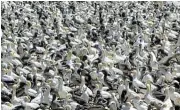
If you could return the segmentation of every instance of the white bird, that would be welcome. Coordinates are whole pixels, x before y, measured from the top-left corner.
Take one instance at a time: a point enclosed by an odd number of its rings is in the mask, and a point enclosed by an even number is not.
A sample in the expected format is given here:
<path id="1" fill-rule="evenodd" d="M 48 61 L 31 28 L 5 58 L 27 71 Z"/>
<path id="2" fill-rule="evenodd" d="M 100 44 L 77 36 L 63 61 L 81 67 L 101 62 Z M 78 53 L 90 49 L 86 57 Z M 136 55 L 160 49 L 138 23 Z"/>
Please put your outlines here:
<path id="1" fill-rule="evenodd" d="M 25 89 L 25 93 L 30 96 L 35 97 L 38 95 L 38 92 L 35 90 L 31 88 L 31 83 L 32 82 L 28 81 L 26 83 Z"/>
<path id="2" fill-rule="evenodd" d="M 168 82 L 172 82 L 173 78 L 171 71 L 171 69 L 168 69 L 167 72 L 164 73 L 165 77 L 165 80 Z"/>
<path id="3" fill-rule="evenodd" d="M 171 86 L 169 89 L 169 94 L 170 98 L 174 103 L 176 106 L 180 106 L 180 94 L 177 92 L 175 92 L 175 87 Z"/>
<path id="4" fill-rule="evenodd" d="M 85 84 L 85 76 L 82 76 L 81 78 L 80 91 L 86 90 L 85 93 L 86 91 L 89 96 L 93 96 L 93 91 L 92 93 L 91 89 L 88 88 Z"/>
<path id="5" fill-rule="evenodd" d="M 36 46 L 36 49 L 38 53 L 42 53 L 46 51 L 43 47 L 40 47 Z"/>
<path id="6" fill-rule="evenodd" d="M 111 68 L 114 73 L 118 74 L 123 75 L 123 71 L 113 66 L 115 65 L 112 65 L 112 67 L 113 68 Z"/>
<path id="7" fill-rule="evenodd" d="M 174 68 L 174 71 L 172 73 L 173 78 L 176 78 L 180 77 L 180 70 L 179 72 L 177 68 Z"/>
<path id="8" fill-rule="evenodd" d="M 123 105 L 121 110 L 136 110 L 138 109 L 135 109 L 131 103 L 130 102 L 126 102 L 125 105 Z"/>
<path id="9" fill-rule="evenodd" d="M 79 23 L 84 23 L 85 21 L 80 17 L 82 16 L 75 16 L 75 20 Z"/>
<path id="10" fill-rule="evenodd" d="M 23 82 L 26 83 L 27 81 L 27 80 L 24 76 L 22 72 L 20 72 L 19 75 L 19 82 Z"/>
<path id="11" fill-rule="evenodd" d="M 88 103 L 90 98 L 88 93 L 86 89 L 88 88 L 86 87 L 87 88 L 82 88 L 83 90 L 82 91 L 81 98 L 85 100 L 86 102 L 87 103 Z"/>
<path id="12" fill-rule="evenodd" d="M 30 102 L 30 100 L 28 96 L 26 96 L 24 100 L 24 102 L 22 102 L 22 106 L 24 106 L 25 110 L 30 110 L 39 108 L 41 106 L 39 104 Z"/>
<path id="13" fill-rule="evenodd" d="M 9 102 L 5 102 L 4 104 L 1 104 L 1 109 L 4 110 L 12 110 L 14 107 L 14 105 Z"/>
<path id="14" fill-rule="evenodd" d="M 155 84 L 158 85 L 159 85 L 163 84 L 165 80 L 165 76 L 163 75 L 161 75 L 158 80 L 157 80 Z"/>
<path id="15" fill-rule="evenodd" d="M 98 77 L 98 75 L 96 71 L 92 71 L 90 74 L 91 78 L 94 80 L 96 80 Z"/>
<path id="16" fill-rule="evenodd" d="M 5 74 L 1 76 L 1 80 L 5 82 L 14 82 L 15 80 L 12 76 Z"/>
<path id="17" fill-rule="evenodd" d="M 65 99 L 68 93 L 68 91 L 64 88 L 63 87 L 63 80 L 60 76 L 56 76 L 56 77 L 58 80 L 58 87 L 57 91 L 58 89 L 58 94 L 60 98 Z"/>
<path id="18" fill-rule="evenodd" d="M 146 87 L 139 79 L 138 81 L 137 74 L 136 72 L 133 77 L 133 82 L 132 82 L 134 87 L 137 89 L 146 89 Z"/>
<path id="19" fill-rule="evenodd" d="M 72 110 L 72 109 L 71 105 L 66 105 L 62 108 L 64 108 L 64 110 Z"/>
<path id="20" fill-rule="evenodd" d="M 32 100 L 31 99 L 31 103 L 38 103 L 36 104 L 44 103 L 50 105 L 50 103 L 52 100 L 52 95 L 50 93 L 50 89 L 51 89 L 49 85 L 47 83 L 45 86 L 46 91 L 45 89 L 44 93 L 42 90 L 41 93 L 38 94 L 37 97 Z"/>
<path id="21" fill-rule="evenodd" d="M 75 110 L 77 106 L 78 105 L 79 105 L 77 102 L 73 101 L 71 103 L 70 101 L 71 109 L 71 110 Z"/>
<path id="22" fill-rule="evenodd" d="M 102 50 L 102 62 L 107 63 L 114 63 L 114 60 L 110 59 L 107 55 L 107 52 L 104 50 Z"/>
<path id="23" fill-rule="evenodd" d="M 155 54 L 152 52 L 150 52 L 150 57 L 151 55 L 150 59 L 151 57 L 150 61 L 151 59 L 150 64 L 153 70 L 157 70 L 158 68 L 158 64 Z"/>
<path id="24" fill-rule="evenodd" d="M 13 94 L 12 92 L 12 104 L 16 105 L 17 104 L 21 104 L 23 101 L 24 103 L 24 101 L 23 97 L 16 97 L 16 90 L 18 86 L 17 85 L 13 85 L 12 90 Z"/>
<path id="25" fill-rule="evenodd" d="M 119 96 L 121 96 L 123 89 L 124 91 L 126 87 L 125 86 L 123 82 L 123 80 L 119 79 L 118 78 L 119 82 L 118 91 L 117 89 Z"/>
<path id="26" fill-rule="evenodd" d="M 142 100 L 141 100 L 139 96 L 137 96 L 133 98 L 132 101 L 136 109 L 137 108 L 139 110 L 148 110 L 148 106 L 147 108 L 148 105 Z"/>
<path id="27" fill-rule="evenodd" d="M 108 92 L 105 90 L 108 88 L 103 87 L 99 84 L 95 84 L 94 95 L 96 96 L 97 91 L 99 90 L 101 94 L 102 97 L 105 98 L 111 98 L 113 96 Z"/>
<path id="28" fill-rule="evenodd" d="M 154 82 L 152 76 L 150 74 L 146 74 L 145 77 L 144 75 L 142 81 L 144 82 L 148 82 L 146 81 L 148 80 L 153 83 Z"/>
<path id="29" fill-rule="evenodd" d="M 127 56 L 125 54 L 123 55 L 119 55 L 115 54 L 113 57 L 113 59 L 114 63 L 121 62 L 121 63 L 125 61 L 123 60 L 125 60 Z"/>
<path id="30" fill-rule="evenodd" d="M 16 58 L 20 58 L 20 57 L 19 53 L 18 55 L 16 51 L 12 50 L 10 53 L 12 57 Z"/>
<path id="31" fill-rule="evenodd" d="M 163 102 L 153 97 L 151 93 L 151 86 L 148 82 L 148 84 L 146 84 L 147 88 L 147 92 L 144 97 L 145 98 L 145 102 L 148 104 L 150 104 L 152 102 L 156 103 L 157 105 L 161 104 L 162 106 Z"/>
<path id="32" fill-rule="evenodd" d="M 129 88 L 129 81 L 127 80 L 125 80 L 125 87 L 127 91 L 127 94 L 126 95 L 128 99 L 131 99 L 137 96 L 139 96 L 139 94 L 138 94 L 134 91 Z"/>
<path id="33" fill-rule="evenodd" d="M 6 71 L 7 73 L 7 75 L 11 76 L 15 79 L 18 79 L 20 77 L 18 75 L 13 72 L 13 66 L 10 62 L 9 67 L 10 68 Z"/>
<path id="34" fill-rule="evenodd" d="M 41 63 L 37 61 L 34 59 L 33 58 L 30 62 L 36 67 L 42 68 L 41 67 Z"/>
<path id="35" fill-rule="evenodd" d="M 112 97 L 111 102 L 115 102 L 115 108 L 119 107 L 117 108 L 121 107 L 120 106 L 119 102 L 115 93 L 111 93 L 112 95 Z"/>
<path id="36" fill-rule="evenodd" d="M 3 92 L 9 95 L 11 94 L 11 91 L 6 87 L 5 87 L 3 82 L 1 82 L 1 92 Z"/>
<path id="37" fill-rule="evenodd" d="M 16 58 L 12 58 L 11 61 L 11 63 L 17 66 L 22 66 L 22 62 Z"/>
<path id="38" fill-rule="evenodd" d="M 92 47 L 90 46 L 92 46 L 92 42 L 87 42 L 88 46 L 87 49 L 89 50 L 89 54 L 91 54 L 95 56 L 97 53 L 98 52 L 96 48 Z"/>
<path id="39" fill-rule="evenodd" d="M 117 110 L 117 106 L 115 101 L 110 101 L 109 105 L 109 109 L 112 110 Z"/>
<path id="40" fill-rule="evenodd" d="M 164 92 L 166 96 L 166 97 L 161 108 L 161 110 L 170 110 L 171 107 L 173 107 L 173 105 L 169 95 L 170 93 L 169 92 L 169 88 L 167 87 Z"/>

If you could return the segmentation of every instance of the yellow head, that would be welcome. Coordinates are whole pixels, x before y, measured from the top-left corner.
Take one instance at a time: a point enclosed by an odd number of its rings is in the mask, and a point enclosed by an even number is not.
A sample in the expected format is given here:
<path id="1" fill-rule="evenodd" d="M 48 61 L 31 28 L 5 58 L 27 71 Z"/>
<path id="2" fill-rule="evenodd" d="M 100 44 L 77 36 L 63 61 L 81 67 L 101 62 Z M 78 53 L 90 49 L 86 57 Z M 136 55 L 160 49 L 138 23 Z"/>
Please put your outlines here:
<path id="1" fill-rule="evenodd" d="M 72 95 L 68 93 L 66 97 L 68 99 L 69 99 L 73 96 Z"/>
<path id="2" fill-rule="evenodd" d="M 26 96 L 24 98 L 25 103 L 26 102 L 30 102 L 30 97 Z"/>
<path id="3" fill-rule="evenodd" d="M 17 85 L 13 85 L 13 89 L 16 89 L 18 86 Z"/>
<path id="4" fill-rule="evenodd" d="M 49 84 L 53 83 L 52 82 L 52 79 L 48 79 L 47 82 Z"/>
<path id="5" fill-rule="evenodd" d="M 26 83 L 28 87 L 31 87 L 31 83 L 32 82 L 28 81 Z"/>
<path id="6" fill-rule="evenodd" d="M 4 86 L 4 85 L 1 81 L 1 90 Z"/>
<path id="7" fill-rule="evenodd" d="M 146 85 L 148 93 L 149 92 L 151 91 L 151 83 L 148 81 Z"/>
<path id="8" fill-rule="evenodd" d="M 95 88 L 99 89 L 100 87 L 100 85 L 99 84 L 95 84 Z"/>
<path id="9" fill-rule="evenodd" d="M 69 105 L 67 105 L 63 108 L 66 110 L 71 110 L 71 106 Z"/>
<path id="10" fill-rule="evenodd" d="M 12 107 L 12 104 L 8 102 L 5 102 L 6 105 L 10 107 Z"/>

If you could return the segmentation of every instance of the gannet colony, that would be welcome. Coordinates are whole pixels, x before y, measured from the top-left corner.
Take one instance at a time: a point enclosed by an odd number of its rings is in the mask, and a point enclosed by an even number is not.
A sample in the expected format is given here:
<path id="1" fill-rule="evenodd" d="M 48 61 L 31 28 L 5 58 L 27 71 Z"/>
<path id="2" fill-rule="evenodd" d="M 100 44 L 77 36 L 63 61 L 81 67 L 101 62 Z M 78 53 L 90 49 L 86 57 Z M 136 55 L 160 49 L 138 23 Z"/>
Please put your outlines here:
<path id="1" fill-rule="evenodd" d="M 136 2 L 130 1 L 126 2 L 120 1 L 108 2 L 88 1 L 90 2 L 66 1 L 57 1 L 53 2 L 33 1 L 16 2 L 10 1 L 3 1 L 1 4 L 1 29 L 2 31 L 1 44 L 1 110 L 180 110 L 180 2 L 145 1 Z"/>

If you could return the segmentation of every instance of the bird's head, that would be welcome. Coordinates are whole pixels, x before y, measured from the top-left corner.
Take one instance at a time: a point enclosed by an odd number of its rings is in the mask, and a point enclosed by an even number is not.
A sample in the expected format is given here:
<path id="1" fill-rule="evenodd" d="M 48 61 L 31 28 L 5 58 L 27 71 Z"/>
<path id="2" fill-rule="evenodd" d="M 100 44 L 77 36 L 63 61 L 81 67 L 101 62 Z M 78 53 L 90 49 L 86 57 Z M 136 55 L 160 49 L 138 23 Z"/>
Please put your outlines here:
<path id="1" fill-rule="evenodd" d="M 149 81 L 147 81 L 146 86 L 148 92 L 152 91 L 151 90 L 151 82 Z"/>
<path id="2" fill-rule="evenodd" d="M 166 108 L 167 106 L 167 104 L 163 104 L 162 107 L 162 108 Z"/>
<path id="3" fill-rule="evenodd" d="M 72 70 L 70 69 L 65 69 L 66 72 L 71 74 L 72 72 Z"/>
<path id="4" fill-rule="evenodd" d="M 149 78 L 148 80 L 147 78 L 146 83 L 150 84 L 153 83 Z"/>
<path id="5" fill-rule="evenodd" d="M 139 100 L 140 100 L 140 96 L 135 96 L 134 99 Z"/>
<path id="6" fill-rule="evenodd" d="M 11 88 L 15 89 L 19 86 L 15 85 L 12 85 L 14 86 Z"/>
<path id="7" fill-rule="evenodd" d="M 31 87 L 31 82 L 29 81 L 27 81 L 26 84 L 28 87 Z"/>
<path id="8" fill-rule="evenodd" d="M 124 81 L 120 78 L 118 78 L 119 84 L 123 84 Z"/>
<path id="9" fill-rule="evenodd" d="M 25 102 L 30 102 L 30 97 L 29 96 L 25 96 L 24 99 Z"/>
<path id="10" fill-rule="evenodd" d="M 69 99 L 72 97 L 72 94 L 67 94 L 66 98 Z"/>
<path id="11" fill-rule="evenodd" d="M 52 79 L 48 79 L 47 82 L 50 86 L 52 82 Z"/>
<path id="12" fill-rule="evenodd" d="M 127 107 L 131 107 L 132 105 L 130 102 L 126 102 L 125 104 Z"/>
<path id="13" fill-rule="evenodd" d="M 63 77 L 57 76 L 55 76 L 56 79 L 61 80 L 62 78 Z"/>
<path id="14" fill-rule="evenodd" d="M 131 71 L 130 74 L 131 76 L 135 77 L 137 73 L 137 69 L 136 71 L 135 69 Z"/>
<path id="15" fill-rule="evenodd" d="M 1 84 L 1 90 L 4 86 L 3 82 L 2 81 Z"/>
<path id="16" fill-rule="evenodd" d="M 170 93 L 176 92 L 175 91 L 175 87 L 171 86 L 169 88 Z"/>
<path id="17" fill-rule="evenodd" d="M 95 88 L 99 89 L 100 87 L 100 85 L 99 84 L 95 84 Z"/>
<path id="18" fill-rule="evenodd" d="M 66 105 L 64 108 L 64 110 L 71 110 L 72 109 L 70 105 Z"/>
<path id="19" fill-rule="evenodd" d="M 12 107 L 12 104 L 9 102 L 5 102 L 6 105 L 10 107 Z"/>
<path id="20" fill-rule="evenodd" d="M 15 57 L 15 52 L 11 51 L 10 54 L 12 57 Z"/>

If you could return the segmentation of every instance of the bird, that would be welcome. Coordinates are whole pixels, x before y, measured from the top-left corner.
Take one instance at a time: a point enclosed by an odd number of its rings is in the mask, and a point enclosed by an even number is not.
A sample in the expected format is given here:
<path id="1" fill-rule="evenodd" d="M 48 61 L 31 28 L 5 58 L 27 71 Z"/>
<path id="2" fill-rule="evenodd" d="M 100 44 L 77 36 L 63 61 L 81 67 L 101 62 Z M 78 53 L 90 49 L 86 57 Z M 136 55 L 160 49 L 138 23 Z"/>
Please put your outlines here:
<path id="1" fill-rule="evenodd" d="M 172 87 L 172 85 L 169 89 L 169 93 L 170 99 L 174 102 L 175 106 L 180 106 L 180 102 L 179 104 L 180 98 L 180 94 L 176 92 L 175 91 L 175 87 Z M 171 93 L 171 94 L 170 95 L 170 93 Z"/>
<path id="2" fill-rule="evenodd" d="M 52 95 L 50 93 L 50 89 L 51 89 L 49 85 L 47 84 L 45 84 L 44 89 L 42 87 L 40 92 L 33 100 L 32 98 L 31 103 L 32 103 L 43 104 L 41 103 L 48 105 L 50 105 L 50 103 L 52 100 Z"/>
<path id="3" fill-rule="evenodd" d="M 63 99 L 67 97 L 66 96 L 68 93 L 68 91 L 63 88 L 63 80 L 60 76 L 56 76 L 58 80 L 58 89 L 57 87 L 59 97 Z"/>
<path id="4" fill-rule="evenodd" d="M 166 96 L 165 101 L 164 99 L 164 104 L 163 104 L 161 109 L 163 110 L 170 109 L 172 106 L 173 108 L 173 105 L 170 98 L 169 93 L 169 88 L 167 87 L 164 92 Z"/>
<path id="5" fill-rule="evenodd" d="M 38 94 L 39 93 L 35 90 L 31 88 L 31 82 L 29 81 L 26 82 L 25 90 L 25 94 L 26 94 L 31 97 L 36 97 Z"/>
<path id="6" fill-rule="evenodd" d="M 136 98 L 135 96 L 132 100 L 135 107 L 139 110 L 147 110 L 148 109 L 148 105 L 142 100 L 141 99 L 138 95 Z"/>
<path id="7" fill-rule="evenodd" d="M 80 91 L 84 91 L 84 89 L 86 93 L 87 92 L 86 94 L 90 95 L 88 96 L 93 96 L 93 91 L 92 93 L 91 89 L 88 88 L 85 84 L 85 76 L 82 76 L 81 78 Z"/>
<path id="8" fill-rule="evenodd" d="M 97 91 L 99 91 L 102 97 L 105 98 L 111 98 L 112 96 L 110 93 L 102 89 L 105 87 L 100 86 L 102 85 L 97 84 L 95 85 L 96 87 L 94 91 L 95 95 L 97 94 Z M 107 88 L 105 88 L 105 89 L 106 89 Z"/>
<path id="9" fill-rule="evenodd" d="M 14 107 L 14 105 L 9 102 L 4 102 L 6 103 L 1 105 L 1 106 L 3 110 L 12 110 Z"/>
<path id="10" fill-rule="evenodd" d="M 123 94 L 123 90 L 125 90 L 125 86 L 123 82 L 125 82 L 123 80 L 119 79 L 119 83 L 118 90 L 117 90 L 120 97 L 121 95 L 121 99 L 124 99 L 122 97 L 126 95 Z"/>
<path id="11" fill-rule="evenodd" d="M 129 88 L 129 82 L 130 82 L 127 78 L 125 81 L 125 87 L 126 91 L 127 91 L 125 96 L 125 100 L 128 100 L 136 96 L 139 96 L 137 93 Z M 123 95 L 123 97 L 124 97 L 124 96 Z"/>
<path id="12" fill-rule="evenodd" d="M 139 80 L 138 79 L 136 74 L 138 73 L 135 73 L 133 77 L 133 82 L 132 82 L 134 87 L 136 87 L 134 88 L 138 90 L 139 89 L 146 89 L 146 86 Z"/>
<path id="13" fill-rule="evenodd" d="M 134 106 L 129 102 L 126 102 L 122 107 L 122 110 L 138 110 L 132 107 Z"/>
<path id="14" fill-rule="evenodd" d="M 147 85 L 146 83 L 147 89 L 147 91 L 144 97 L 145 98 L 145 102 L 148 104 L 150 104 L 152 102 L 158 105 L 158 104 L 162 105 L 163 102 L 155 98 L 150 94 L 152 94 L 151 91 L 151 87 L 149 83 Z"/>
<path id="15" fill-rule="evenodd" d="M 117 106 L 115 101 L 111 101 L 109 104 L 109 109 L 112 110 L 117 110 Z"/>
<path id="16" fill-rule="evenodd" d="M 13 88 L 12 93 L 12 98 L 11 103 L 15 105 L 20 104 L 24 101 L 24 97 L 16 97 L 16 90 L 18 87 L 18 85 L 13 85 L 13 86 L 12 90 Z"/>
<path id="17" fill-rule="evenodd" d="M 1 53 L 2 57 L 1 66 L 2 68 L 1 75 L 1 108 L 4 110 L 29 110 L 33 109 L 44 110 L 101 110 L 169 110 L 179 110 L 180 74 L 180 66 L 179 59 L 180 53 L 179 49 L 180 43 L 180 39 L 179 34 L 180 30 L 179 9 L 180 3 L 167 1 L 165 2 L 98 2 L 94 1 L 90 2 L 40 2 L 2 2 L 1 36 Z"/>

